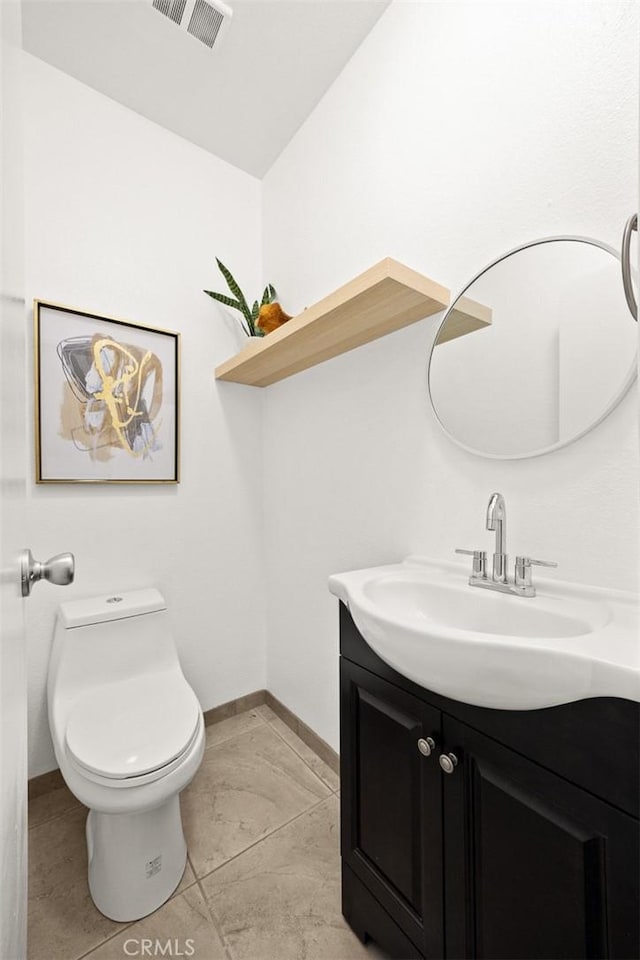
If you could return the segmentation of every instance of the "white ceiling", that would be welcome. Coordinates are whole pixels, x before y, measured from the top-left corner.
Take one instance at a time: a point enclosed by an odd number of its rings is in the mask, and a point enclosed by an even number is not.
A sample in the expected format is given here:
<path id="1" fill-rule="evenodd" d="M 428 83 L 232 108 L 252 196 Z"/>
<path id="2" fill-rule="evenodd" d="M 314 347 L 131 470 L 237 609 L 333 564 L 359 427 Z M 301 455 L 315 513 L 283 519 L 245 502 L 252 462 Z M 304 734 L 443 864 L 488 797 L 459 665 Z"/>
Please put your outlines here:
<path id="1" fill-rule="evenodd" d="M 222 39 L 211 50 L 153 8 L 151 0 L 23 0 L 24 49 L 95 89 L 257 177 L 262 177 L 322 96 L 386 8 L 391 0 L 227 0 L 234 14 Z"/>

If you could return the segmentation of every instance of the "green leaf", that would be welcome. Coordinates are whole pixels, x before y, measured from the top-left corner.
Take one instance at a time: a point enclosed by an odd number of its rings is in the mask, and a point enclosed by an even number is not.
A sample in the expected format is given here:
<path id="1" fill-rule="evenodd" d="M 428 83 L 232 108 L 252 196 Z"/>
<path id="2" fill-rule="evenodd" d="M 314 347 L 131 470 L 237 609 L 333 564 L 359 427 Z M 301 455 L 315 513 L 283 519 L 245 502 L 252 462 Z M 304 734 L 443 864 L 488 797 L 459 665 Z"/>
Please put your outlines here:
<path id="1" fill-rule="evenodd" d="M 206 290 L 204 290 L 205 293 L 214 299 L 226 305 L 241 311 L 241 306 L 239 302 L 223 294 Z"/>
<path id="2" fill-rule="evenodd" d="M 241 309 L 251 328 L 251 314 L 246 300 L 233 276 L 225 265 L 217 258 L 216 259 L 218 266 L 226 281 L 232 293 L 237 299 Z"/>
<path id="3" fill-rule="evenodd" d="M 260 306 L 257 300 L 255 300 L 253 305 L 251 313 L 252 313 L 252 320 L 255 322 L 257 319 L 259 314 Z"/>
<path id="4" fill-rule="evenodd" d="M 226 305 L 238 310 L 242 315 L 242 310 L 240 304 L 235 300 L 225 295 L 215 292 L 204 290 L 205 293 L 214 299 Z M 247 336 L 253 336 L 244 319 L 240 319 L 240 323 L 243 330 Z"/>
<path id="5" fill-rule="evenodd" d="M 262 303 L 263 305 L 272 303 L 276 296 L 276 291 L 273 285 L 267 284 L 264 291 L 262 299 Z"/>

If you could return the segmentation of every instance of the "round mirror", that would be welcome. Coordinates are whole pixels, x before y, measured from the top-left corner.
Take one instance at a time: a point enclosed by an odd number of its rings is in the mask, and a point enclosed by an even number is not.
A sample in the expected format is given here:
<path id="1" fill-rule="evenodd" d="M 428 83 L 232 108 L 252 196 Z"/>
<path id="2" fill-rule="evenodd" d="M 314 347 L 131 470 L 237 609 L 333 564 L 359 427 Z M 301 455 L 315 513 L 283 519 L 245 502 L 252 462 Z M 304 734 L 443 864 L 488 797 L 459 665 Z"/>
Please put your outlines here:
<path id="1" fill-rule="evenodd" d="M 436 416 L 450 438 L 471 452 L 494 458 L 511 459 L 537 456 L 570 443 L 597 425 L 620 401 L 636 377 L 637 328 L 626 306 L 618 252 L 604 244 L 587 238 L 561 237 L 539 240 L 511 251 L 482 270 L 464 289 L 448 309 L 434 341 L 428 367 L 429 394 Z"/>

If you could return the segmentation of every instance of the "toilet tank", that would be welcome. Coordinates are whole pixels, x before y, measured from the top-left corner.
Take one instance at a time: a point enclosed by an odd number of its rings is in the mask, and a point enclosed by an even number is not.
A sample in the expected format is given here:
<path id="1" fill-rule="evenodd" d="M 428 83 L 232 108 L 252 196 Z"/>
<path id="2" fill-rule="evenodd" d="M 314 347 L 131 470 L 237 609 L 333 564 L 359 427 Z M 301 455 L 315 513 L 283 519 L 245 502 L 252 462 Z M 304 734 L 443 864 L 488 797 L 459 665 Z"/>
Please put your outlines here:
<path id="1" fill-rule="evenodd" d="M 157 589 L 149 589 L 64 603 L 58 609 L 48 677 L 48 693 L 50 702 L 60 695 L 66 699 L 88 688 L 158 671 L 180 670 L 178 658 L 164 599 Z"/>

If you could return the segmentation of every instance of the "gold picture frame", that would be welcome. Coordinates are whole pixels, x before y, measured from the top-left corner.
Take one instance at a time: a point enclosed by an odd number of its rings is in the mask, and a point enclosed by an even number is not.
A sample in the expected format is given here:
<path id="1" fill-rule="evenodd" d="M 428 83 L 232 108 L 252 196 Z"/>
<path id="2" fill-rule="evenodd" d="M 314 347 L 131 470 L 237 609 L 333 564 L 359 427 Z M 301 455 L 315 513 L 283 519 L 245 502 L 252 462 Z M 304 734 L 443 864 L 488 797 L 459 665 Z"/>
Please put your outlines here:
<path id="1" fill-rule="evenodd" d="M 180 333 L 82 310 L 37 298 L 34 302 L 35 474 L 37 483 L 180 483 Z"/>

